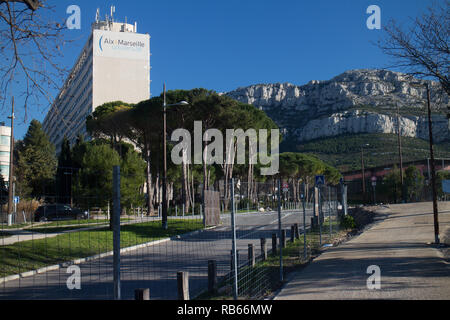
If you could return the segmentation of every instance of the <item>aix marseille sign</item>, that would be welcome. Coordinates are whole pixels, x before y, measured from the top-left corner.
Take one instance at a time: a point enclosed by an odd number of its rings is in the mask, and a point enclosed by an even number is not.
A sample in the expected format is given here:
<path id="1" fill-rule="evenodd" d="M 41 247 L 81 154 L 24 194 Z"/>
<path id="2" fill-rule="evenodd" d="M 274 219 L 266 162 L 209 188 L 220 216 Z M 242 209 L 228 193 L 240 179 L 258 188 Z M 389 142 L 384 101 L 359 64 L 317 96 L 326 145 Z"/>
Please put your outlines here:
<path id="1" fill-rule="evenodd" d="M 149 58 L 149 35 L 119 32 L 112 32 L 108 31 L 94 30 L 94 37 L 93 41 L 94 49 L 94 55 L 96 56 L 131 59 L 148 60 Z"/>

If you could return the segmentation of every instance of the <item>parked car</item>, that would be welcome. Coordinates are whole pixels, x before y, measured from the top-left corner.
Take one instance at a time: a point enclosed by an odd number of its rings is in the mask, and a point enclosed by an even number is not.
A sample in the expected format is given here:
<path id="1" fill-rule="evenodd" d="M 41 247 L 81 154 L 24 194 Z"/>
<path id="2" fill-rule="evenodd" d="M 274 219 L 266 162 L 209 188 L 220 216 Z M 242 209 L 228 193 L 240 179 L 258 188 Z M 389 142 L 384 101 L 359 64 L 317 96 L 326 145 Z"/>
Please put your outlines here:
<path id="1" fill-rule="evenodd" d="M 68 205 L 60 204 L 48 204 L 39 207 L 34 214 L 34 219 L 36 222 L 49 221 L 61 220 L 86 219 L 88 218 L 88 213 L 76 208 L 73 208 Z"/>

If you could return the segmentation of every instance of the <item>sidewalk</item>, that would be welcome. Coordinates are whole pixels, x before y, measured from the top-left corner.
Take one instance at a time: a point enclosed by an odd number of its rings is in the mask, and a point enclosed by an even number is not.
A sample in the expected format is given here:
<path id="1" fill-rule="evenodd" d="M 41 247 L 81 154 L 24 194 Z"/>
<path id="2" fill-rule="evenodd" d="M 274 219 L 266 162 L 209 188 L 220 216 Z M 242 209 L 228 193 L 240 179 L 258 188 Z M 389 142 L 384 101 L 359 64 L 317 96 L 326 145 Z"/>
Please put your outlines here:
<path id="1" fill-rule="evenodd" d="M 450 267 L 448 253 L 448 249 L 438 249 L 430 245 L 434 240 L 433 216 L 432 203 L 422 203 L 391 205 L 387 208 L 377 211 L 376 222 L 360 235 L 337 247 L 328 249 L 304 269 L 291 275 L 285 285 L 276 296 L 275 300 L 331 299 L 335 300 L 344 299 L 450 299 Z M 439 202 L 439 221 L 441 240 L 448 242 L 450 238 L 446 235 L 450 234 L 450 202 Z M 381 289 L 369 290 L 366 283 L 372 273 L 368 274 L 366 269 L 373 264 L 379 266 L 381 273 Z"/>

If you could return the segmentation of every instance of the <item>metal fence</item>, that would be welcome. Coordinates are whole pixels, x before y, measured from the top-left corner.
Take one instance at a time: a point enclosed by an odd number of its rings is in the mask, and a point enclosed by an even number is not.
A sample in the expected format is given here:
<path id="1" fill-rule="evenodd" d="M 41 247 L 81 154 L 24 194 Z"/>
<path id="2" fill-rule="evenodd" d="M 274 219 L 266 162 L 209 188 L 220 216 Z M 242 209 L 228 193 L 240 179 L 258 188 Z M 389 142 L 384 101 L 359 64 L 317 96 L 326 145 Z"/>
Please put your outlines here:
<path id="1" fill-rule="evenodd" d="M 340 187 L 332 186 L 324 186 L 307 188 L 301 184 L 296 187 L 291 183 L 280 183 L 276 180 L 268 183 L 257 183 L 258 192 L 250 205 L 247 197 L 239 193 L 235 196 L 236 202 L 235 224 L 236 232 L 235 242 L 238 268 L 237 273 L 237 281 L 235 281 L 236 273 L 231 274 L 231 285 L 235 284 L 233 296 L 249 299 L 260 299 L 269 295 L 280 286 L 284 280 L 286 272 L 307 262 L 321 247 L 332 244 L 340 229 L 339 216 L 343 211 L 340 199 Z M 248 190 L 248 183 L 235 182 L 235 189 Z"/>
<path id="2" fill-rule="evenodd" d="M 163 230 L 161 205 L 158 201 L 152 212 L 146 207 L 145 193 L 141 190 L 129 193 L 127 173 L 120 176 L 120 211 L 111 190 L 104 189 L 104 180 L 92 181 L 94 194 L 75 186 L 68 195 L 62 196 L 57 192 L 41 196 L 39 201 L 21 201 L 14 216 L 16 220 L 3 213 L 0 232 L 0 299 L 135 299 L 136 289 L 148 287 L 150 299 L 209 299 L 215 296 L 260 299 L 275 291 L 284 277 L 286 271 L 309 260 L 318 248 L 332 241 L 339 229 L 338 216 L 342 210 L 339 186 L 323 186 L 317 189 L 274 179 L 267 182 L 244 182 L 236 179 L 218 186 L 219 196 L 213 201 L 204 201 L 210 206 L 219 208 L 186 207 L 172 195 L 168 208 L 168 228 Z M 204 216 L 202 212 L 216 212 L 220 210 L 219 224 Z M 115 212 L 120 219 L 111 219 Z"/>

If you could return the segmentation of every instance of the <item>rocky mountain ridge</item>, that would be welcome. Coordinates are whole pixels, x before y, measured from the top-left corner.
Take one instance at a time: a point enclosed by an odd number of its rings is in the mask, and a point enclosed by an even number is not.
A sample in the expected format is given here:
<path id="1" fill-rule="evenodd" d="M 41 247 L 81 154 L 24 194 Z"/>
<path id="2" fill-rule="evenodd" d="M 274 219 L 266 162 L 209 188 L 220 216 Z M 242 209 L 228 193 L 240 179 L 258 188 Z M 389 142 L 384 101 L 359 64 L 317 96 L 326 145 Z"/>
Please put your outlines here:
<path id="1" fill-rule="evenodd" d="M 321 81 L 313 80 L 301 87 L 290 83 L 260 84 L 239 88 L 225 94 L 239 101 L 253 105 L 263 110 L 282 128 L 286 138 L 293 142 L 298 143 L 320 138 L 356 133 L 397 133 L 397 107 L 399 112 L 400 131 L 402 135 L 424 139 L 428 139 L 428 127 L 426 107 L 426 95 L 425 82 L 429 83 L 431 95 L 431 104 L 433 112 L 433 136 L 437 142 L 450 139 L 449 125 L 445 113 L 449 104 L 449 98 L 441 89 L 439 83 L 426 80 L 418 80 L 402 73 L 384 70 L 361 69 L 347 71 L 327 81 Z M 419 88 L 415 84 L 420 83 Z"/>

